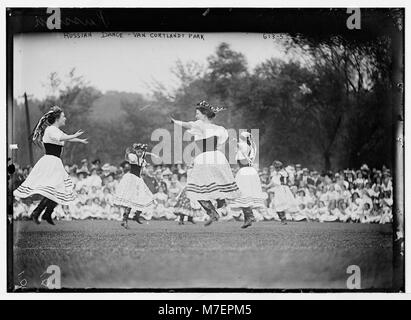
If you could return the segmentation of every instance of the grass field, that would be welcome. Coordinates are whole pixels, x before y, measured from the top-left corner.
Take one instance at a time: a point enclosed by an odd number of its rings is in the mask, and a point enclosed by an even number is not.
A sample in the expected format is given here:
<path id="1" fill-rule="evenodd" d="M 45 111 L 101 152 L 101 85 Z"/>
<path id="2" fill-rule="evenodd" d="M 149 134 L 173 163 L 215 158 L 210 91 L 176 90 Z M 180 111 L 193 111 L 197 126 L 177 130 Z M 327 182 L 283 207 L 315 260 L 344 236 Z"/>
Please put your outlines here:
<path id="1" fill-rule="evenodd" d="M 392 225 L 375 225 L 332 223 L 291 223 L 284 225 L 274 222 L 260 222 L 245 230 L 240 229 L 241 222 L 219 222 L 207 227 L 202 224 L 178 226 L 175 222 L 154 221 L 141 225 L 131 221 L 129 230 L 122 228 L 118 222 L 89 220 L 68 222 L 58 221 L 56 227 L 46 224 L 36 225 L 31 222 L 14 222 L 14 283 L 19 284 L 24 278 L 27 288 L 41 288 L 41 276 L 49 265 L 58 265 L 61 270 L 61 284 L 63 288 L 176 288 L 206 288 L 291 289 L 303 288 L 320 289 L 346 289 L 347 267 L 355 264 L 361 268 L 361 289 L 390 289 L 392 277 Z"/>

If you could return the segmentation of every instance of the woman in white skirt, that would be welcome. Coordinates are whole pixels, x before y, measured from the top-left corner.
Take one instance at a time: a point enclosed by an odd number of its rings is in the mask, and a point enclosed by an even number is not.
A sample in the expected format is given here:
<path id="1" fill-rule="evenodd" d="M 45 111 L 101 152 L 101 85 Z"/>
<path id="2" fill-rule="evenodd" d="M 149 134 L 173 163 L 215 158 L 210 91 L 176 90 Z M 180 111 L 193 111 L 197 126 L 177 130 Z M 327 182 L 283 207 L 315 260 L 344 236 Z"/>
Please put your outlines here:
<path id="1" fill-rule="evenodd" d="M 60 159 L 63 147 L 66 141 L 87 144 L 87 139 L 83 139 L 77 138 L 84 133 L 80 130 L 74 134 L 69 135 L 60 130 L 60 127 L 65 125 L 66 119 L 64 112 L 60 107 L 55 106 L 40 119 L 35 128 L 32 137 L 32 141 L 39 144 L 43 144 L 45 150 L 45 154 L 36 164 L 25 181 L 14 191 L 15 198 L 25 198 L 37 195 L 43 196 L 39 204 L 33 211 L 31 216 L 33 221 L 38 224 L 40 223 L 39 218 L 43 211 L 45 211 L 42 218 L 49 223 L 54 225 L 52 214 L 57 204 L 67 205 L 75 199 L 74 186 Z"/>
<path id="2" fill-rule="evenodd" d="M 194 159 L 193 164 L 193 168 L 188 175 L 186 191 L 189 199 L 193 201 L 198 201 L 208 214 L 210 218 L 204 226 L 207 226 L 220 218 L 212 202 L 214 200 L 221 202 L 227 199 L 235 199 L 240 195 L 239 190 L 228 162 L 223 152 L 220 151 L 228 138 L 228 133 L 226 129 L 213 123 L 216 114 L 225 109 L 214 106 L 205 101 L 201 101 L 196 106 L 196 121 L 185 122 L 172 119 L 172 122 L 185 128 L 189 129 L 189 133 L 193 135 L 198 148 L 200 152 Z"/>
<path id="3" fill-rule="evenodd" d="M 267 187 L 274 193 L 274 207 L 282 223 L 282 224 L 286 224 L 286 219 L 285 215 L 295 206 L 295 198 L 287 184 L 287 180 L 288 174 L 283 168 L 283 164 L 277 160 L 273 162 L 274 170 L 271 180 Z"/>
<path id="4" fill-rule="evenodd" d="M 130 165 L 130 171 L 125 174 L 122 178 L 116 189 L 116 193 L 113 197 L 113 204 L 124 208 L 122 226 L 128 229 L 128 220 L 131 210 L 137 210 L 134 216 L 134 220 L 141 224 L 143 223 L 139 219 L 143 210 L 152 206 L 154 202 L 153 195 L 141 177 L 141 168 L 146 165 L 145 157 L 146 155 L 147 145 L 138 143 L 139 144 L 133 144 L 133 148 L 127 148 L 125 158 Z"/>
<path id="5" fill-rule="evenodd" d="M 266 197 L 262 190 L 260 178 L 256 169 L 252 166 L 256 155 L 256 146 L 249 132 L 244 132 L 240 134 L 240 141 L 238 144 L 238 150 L 236 156 L 237 162 L 240 168 L 236 175 L 235 179 L 241 193 L 241 196 L 235 199 L 229 201 L 230 207 L 235 210 L 242 210 L 244 215 L 244 223 L 241 228 L 246 228 L 252 225 L 255 220 L 252 209 L 266 209 L 265 203 Z"/>

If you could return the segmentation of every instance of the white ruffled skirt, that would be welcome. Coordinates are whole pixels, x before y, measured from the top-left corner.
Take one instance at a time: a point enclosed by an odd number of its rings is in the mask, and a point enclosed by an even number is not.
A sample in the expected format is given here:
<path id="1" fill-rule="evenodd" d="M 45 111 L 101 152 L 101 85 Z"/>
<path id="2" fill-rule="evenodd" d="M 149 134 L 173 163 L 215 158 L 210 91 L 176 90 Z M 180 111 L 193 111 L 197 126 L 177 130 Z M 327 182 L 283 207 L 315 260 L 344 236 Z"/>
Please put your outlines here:
<path id="1" fill-rule="evenodd" d="M 210 151 L 202 153 L 195 158 L 193 168 L 189 173 L 187 179 L 187 188 L 186 190 L 188 198 L 193 201 L 204 200 L 229 199 L 234 199 L 240 196 L 239 188 L 236 183 L 229 164 L 225 156 L 222 152 L 217 150 L 218 151 Z"/>
<path id="2" fill-rule="evenodd" d="M 296 200 L 289 187 L 285 185 L 279 185 L 281 186 L 276 186 L 269 190 L 274 192 L 274 207 L 276 211 L 277 212 L 288 211 L 292 211 L 296 206 Z"/>
<path id="3" fill-rule="evenodd" d="M 122 178 L 116 189 L 116 192 L 113 197 L 113 204 L 115 205 L 122 206 L 138 210 L 142 210 L 152 206 L 154 203 L 153 195 L 145 183 L 143 179 L 131 173 L 126 173 Z"/>
<path id="4" fill-rule="evenodd" d="M 230 208 L 246 208 L 248 207 L 254 209 L 261 208 L 265 208 L 265 202 L 267 195 L 262 192 L 261 182 L 257 172 L 253 167 L 242 167 L 236 175 L 235 180 L 239 189 L 241 193 L 241 196 L 235 199 L 229 200 Z"/>
<path id="5" fill-rule="evenodd" d="M 27 198 L 36 195 L 41 195 L 61 205 L 67 205 L 75 199 L 74 185 L 68 174 L 65 170 L 62 162 L 60 158 L 52 155 L 44 155 L 35 165 L 27 178 L 13 193 L 16 198 Z"/>

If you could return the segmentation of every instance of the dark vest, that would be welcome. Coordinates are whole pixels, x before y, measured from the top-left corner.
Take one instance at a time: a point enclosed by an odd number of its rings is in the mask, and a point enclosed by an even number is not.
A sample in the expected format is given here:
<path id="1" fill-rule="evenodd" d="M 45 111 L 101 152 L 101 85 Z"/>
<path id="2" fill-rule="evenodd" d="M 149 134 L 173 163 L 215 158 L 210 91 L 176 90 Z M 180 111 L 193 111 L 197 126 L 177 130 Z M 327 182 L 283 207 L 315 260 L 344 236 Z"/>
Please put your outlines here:
<path id="1" fill-rule="evenodd" d="M 61 153 L 62 153 L 63 146 L 50 143 L 43 143 L 45 150 L 45 154 L 47 155 L 51 155 L 55 156 L 59 158 L 61 157 Z"/>
<path id="2" fill-rule="evenodd" d="M 142 167 L 136 164 L 130 164 L 130 173 L 135 175 L 139 177 L 140 177 L 141 171 L 141 169 Z"/>
<path id="3" fill-rule="evenodd" d="M 217 137 L 215 136 L 213 136 L 206 139 L 199 140 L 195 141 L 195 142 L 201 153 L 209 151 L 216 151 L 217 149 Z"/>

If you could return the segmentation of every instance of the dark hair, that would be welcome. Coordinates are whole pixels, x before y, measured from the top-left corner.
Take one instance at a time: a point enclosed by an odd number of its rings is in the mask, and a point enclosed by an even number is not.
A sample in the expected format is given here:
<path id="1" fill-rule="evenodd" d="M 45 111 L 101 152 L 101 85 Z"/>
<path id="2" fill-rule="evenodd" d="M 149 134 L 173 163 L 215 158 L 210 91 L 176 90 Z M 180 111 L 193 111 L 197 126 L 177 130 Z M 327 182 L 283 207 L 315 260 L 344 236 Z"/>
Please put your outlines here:
<path id="1" fill-rule="evenodd" d="M 53 112 L 48 116 L 47 120 L 50 125 L 56 122 L 56 120 L 58 120 L 63 112 L 63 110 L 59 107 L 55 106 L 57 107 L 53 107 Z"/>
<path id="2" fill-rule="evenodd" d="M 203 114 L 209 119 L 212 119 L 217 115 L 209 109 L 201 106 L 198 106 L 196 109 L 198 110 Z"/>
<path id="3" fill-rule="evenodd" d="M 40 144 L 46 128 L 47 127 L 52 124 L 58 119 L 59 119 L 63 111 L 60 107 L 56 106 L 53 106 L 47 113 L 42 116 L 36 125 L 31 136 L 31 138 L 32 142 Z"/>

